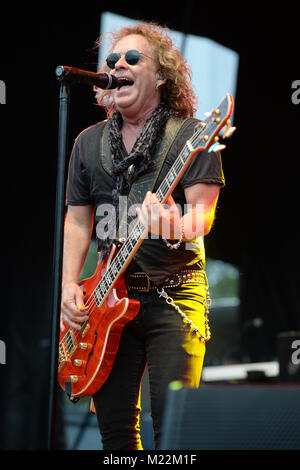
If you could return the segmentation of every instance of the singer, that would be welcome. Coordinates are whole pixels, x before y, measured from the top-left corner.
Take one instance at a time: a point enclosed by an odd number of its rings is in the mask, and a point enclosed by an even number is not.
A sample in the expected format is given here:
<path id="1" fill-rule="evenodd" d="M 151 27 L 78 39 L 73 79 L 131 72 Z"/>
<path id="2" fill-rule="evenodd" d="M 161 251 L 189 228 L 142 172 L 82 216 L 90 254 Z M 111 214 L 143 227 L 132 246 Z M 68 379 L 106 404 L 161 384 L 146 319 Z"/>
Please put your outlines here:
<path id="1" fill-rule="evenodd" d="M 84 130 L 75 141 L 70 161 L 67 191 L 68 208 L 65 225 L 61 316 L 64 323 L 78 329 L 78 323 L 89 320 L 88 306 L 84 306 L 82 291 L 78 285 L 79 276 L 89 247 L 93 225 L 99 223 L 99 207 L 103 204 L 111 204 L 118 210 L 119 196 L 129 196 L 133 190 L 140 205 L 137 211 L 138 219 L 148 228 L 150 236 L 144 240 L 124 274 L 129 299 L 139 299 L 140 305 L 137 316 L 125 326 L 112 370 L 104 385 L 92 396 L 104 450 L 142 450 L 139 421 L 141 379 L 148 364 L 155 448 L 159 448 L 164 408 L 169 382 L 180 381 L 185 386 L 198 388 L 205 351 L 205 344 L 210 335 L 206 304 L 208 290 L 205 268 L 204 236 L 212 229 L 220 188 L 225 184 L 220 154 L 203 150 L 191 163 L 165 204 L 160 203 L 155 192 L 186 142 L 193 134 L 197 121 L 194 117 L 196 100 L 192 86 L 190 68 L 173 43 L 167 28 L 152 23 L 133 25 L 112 33 L 111 48 L 102 71 L 118 78 L 118 87 L 111 90 L 98 90 L 96 96 L 99 105 L 106 108 L 108 119 Z M 97 233 L 99 263 L 107 258 L 113 239 Z M 147 175 L 149 187 L 144 198 L 138 199 Z"/>

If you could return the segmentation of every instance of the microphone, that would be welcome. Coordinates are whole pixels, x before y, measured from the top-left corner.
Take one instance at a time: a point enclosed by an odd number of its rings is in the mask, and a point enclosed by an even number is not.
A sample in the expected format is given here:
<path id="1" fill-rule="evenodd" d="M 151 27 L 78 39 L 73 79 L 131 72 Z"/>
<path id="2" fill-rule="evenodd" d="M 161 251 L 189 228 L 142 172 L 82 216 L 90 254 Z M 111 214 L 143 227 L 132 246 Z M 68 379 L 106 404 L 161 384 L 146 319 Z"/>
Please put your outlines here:
<path id="1" fill-rule="evenodd" d="M 90 85 L 94 85 L 100 88 L 105 89 L 113 89 L 118 87 L 119 83 L 117 78 L 109 74 L 105 73 L 97 73 L 79 69 L 74 67 L 64 66 L 58 66 L 55 71 L 57 80 L 61 81 L 65 80 L 70 83 L 75 82 Z"/>

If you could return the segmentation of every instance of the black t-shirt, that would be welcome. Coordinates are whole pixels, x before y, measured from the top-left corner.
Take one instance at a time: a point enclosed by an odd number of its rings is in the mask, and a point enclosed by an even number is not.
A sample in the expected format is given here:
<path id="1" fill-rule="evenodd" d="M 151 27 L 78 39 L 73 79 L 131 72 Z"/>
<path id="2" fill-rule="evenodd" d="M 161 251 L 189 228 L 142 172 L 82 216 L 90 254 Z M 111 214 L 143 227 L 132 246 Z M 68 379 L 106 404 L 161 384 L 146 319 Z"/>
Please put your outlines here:
<path id="1" fill-rule="evenodd" d="M 116 184 L 111 169 L 109 150 L 104 156 L 102 136 L 105 120 L 92 126 L 81 132 L 75 141 L 70 161 L 67 188 L 67 205 L 92 205 L 97 209 L 102 204 L 113 205 L 112 190 Z M 203 237 L 199 237 L 191 242 L 182 243 L 177 251 L 169 249 L 161 238 L 154 238 L 149 235 L 140 246 L 127 270 L 132 271 L 145 271 L 152 280 L 158 284 L 171 275 L 187 267 L 205 267 L 205 254 Z M 213 183 L 221 186 L 225 184 L 220 154 L 203 150 L 192 161 L 181 178 L 172 194 L 175 203 L 180 205 L 184 214 L 186 201 L 183 189 L 198 183 Z M 154 192 L 159 186 L 187 141 L 194 133 L 197 120 L 189 118 L 185 121 L 167 155 L 154 188 Z"/>

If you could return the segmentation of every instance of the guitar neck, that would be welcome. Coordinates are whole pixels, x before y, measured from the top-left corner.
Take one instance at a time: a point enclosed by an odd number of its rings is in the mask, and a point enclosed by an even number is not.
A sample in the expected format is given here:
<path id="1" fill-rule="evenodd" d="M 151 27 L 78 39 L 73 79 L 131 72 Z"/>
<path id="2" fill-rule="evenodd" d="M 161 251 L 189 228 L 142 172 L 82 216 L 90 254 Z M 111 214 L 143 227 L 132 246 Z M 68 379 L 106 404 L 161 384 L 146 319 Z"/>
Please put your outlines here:
<path id="1" fill-rule="evenodd" d="M 117 279 L 127 268 L 147 233 L 147 231 L 141 222 L 137 219 L 134 224 L 133 229 L 131 230 L 127 239 L 124 243 L 101 280 L 96 289 L 95 295 L 97 303 L 100 305 L 105 298 L 113 284 Z M 207 126 L 202 123 L 202 128 L 197 131 L 185 145 L 160 185 L 156 192 L 159 202 L 163 203 L 174 190 L 186 168 L 194 155 L 196 148 L 198 153 L 201 142 L 201 134 Z"/>
<path id="2" fill-rule="evenodd" d="M 196 154 L 210 146 L 214 138 L 218 133 L 232 113 L 232 99 L 230 95 L 227 95 L 220 104 L 218 108 L 212 112 L 208 118 L 200 123 L 192 137 L 186 142 L 183 148 L 157 190 L 156 195 L 160 203 L 163 203 L 174 190 L 184 172 Z M 96 288 L 94 293 L 96 301 L 99 306 L 104 300 L 116 280 L 125 270 L 128 266 L 148 232 L 141 222 L 137 219 L 134 223 L 127 239 L 122 246 L 113 260 Z"/>

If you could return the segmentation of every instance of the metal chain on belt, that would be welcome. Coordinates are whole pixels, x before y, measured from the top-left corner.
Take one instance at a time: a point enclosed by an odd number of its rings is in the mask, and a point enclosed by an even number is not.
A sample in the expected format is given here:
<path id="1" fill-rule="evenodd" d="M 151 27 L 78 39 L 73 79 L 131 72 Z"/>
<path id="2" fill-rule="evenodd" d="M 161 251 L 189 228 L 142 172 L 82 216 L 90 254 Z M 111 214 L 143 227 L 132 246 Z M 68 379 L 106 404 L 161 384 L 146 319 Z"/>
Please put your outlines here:
<path id="1" fill-rule="evenodd" d="M 211 302 L 208 286 L 206 286 L 207 293 L 206 297 L 205 306 L 205 336 L 200 333 L 199 328 L 194 325 L 192 321 L 187 316 L 174 301 L 172 297 L 167 294 L 163 287 L 156 289 L 159 296 L 164 298 L 168 304 L 172 306 L 179 314 L 182 318 L 184 324 L 189 325 L 191 330 L 202 342 L 206 342 L 210 340 L 211 334 L 209 324 L 209 319 L 208 317 L 209 313 L 209 309 Z"/>

